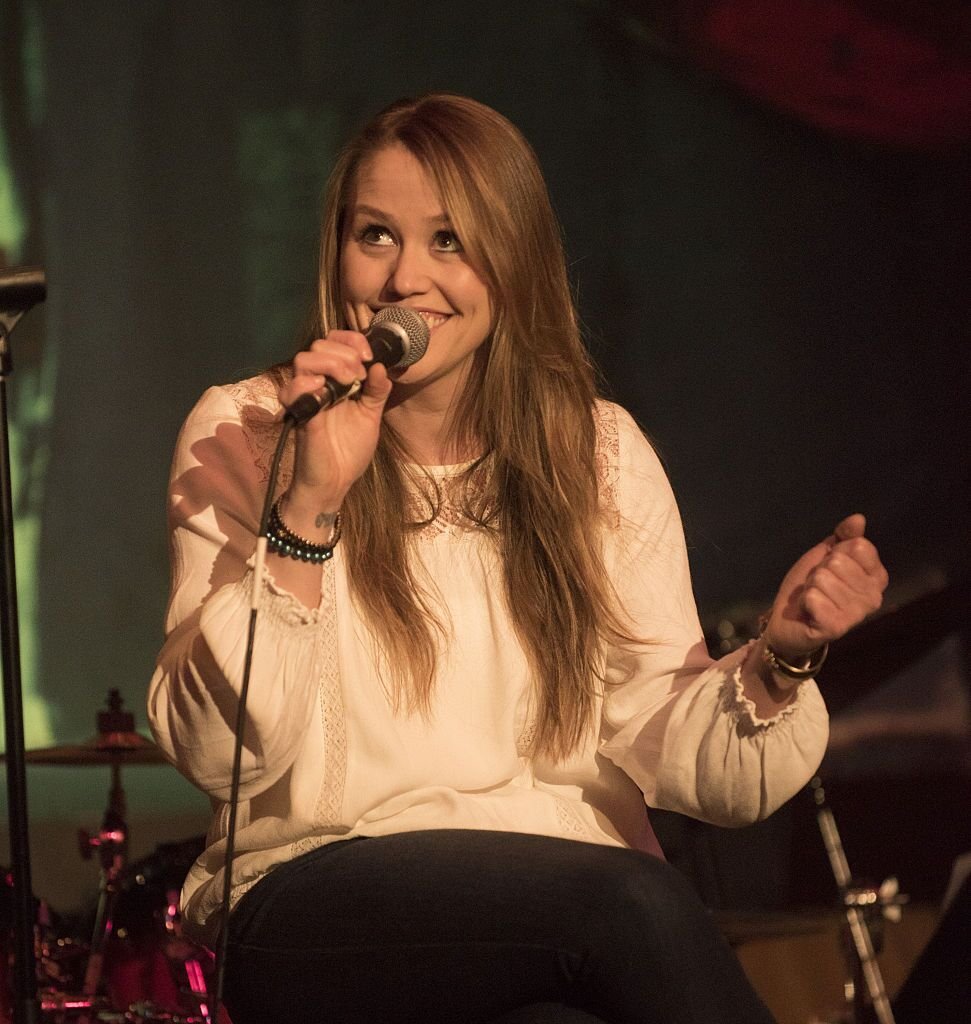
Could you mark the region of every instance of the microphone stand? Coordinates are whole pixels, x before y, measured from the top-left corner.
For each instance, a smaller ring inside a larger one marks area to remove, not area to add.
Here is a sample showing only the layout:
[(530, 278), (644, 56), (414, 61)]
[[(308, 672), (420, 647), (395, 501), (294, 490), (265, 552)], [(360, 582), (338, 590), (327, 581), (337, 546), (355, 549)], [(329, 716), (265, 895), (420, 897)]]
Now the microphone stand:
[[(46, 286), (42, 285), (21, 296), (12, 290), (11, 299), (0, 308), (0, 531), (3, 545), (2, 576), (0, 583), (0, 639), (2, 645), (3, 695), (5, 723), (9, 835), (14, 896), (13, 905), (14, 927), (13, 946), (14, 978), (12, 1007), (14, 1024), (35, 1024), (40, 1021), (40, 1007), (38, 1003), (28, 828), (22, 694), (14, 544), (14, 521), (10, 461), (6, 380), (13, 370), (9, 336), (22, 315), (46, 296)], [(24, 268), (24, 276), (33, 279), (42, 278), (39, 272)]]

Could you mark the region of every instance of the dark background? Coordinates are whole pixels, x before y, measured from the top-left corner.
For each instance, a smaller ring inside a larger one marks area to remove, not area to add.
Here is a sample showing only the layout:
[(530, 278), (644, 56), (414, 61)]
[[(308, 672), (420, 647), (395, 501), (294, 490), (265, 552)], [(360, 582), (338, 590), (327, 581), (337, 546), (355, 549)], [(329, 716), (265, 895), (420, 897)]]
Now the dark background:
[[(838, 759), (858, 860), (884, 873), (912, 854), (944, 805), (967, 793), (969, 715), (961, 636), (968, 561), (968, 23), (963, 4), (784, 4), (585, 2), (271, 2), (263, 0), (116, 3), (2, 0), (0, 106), (9, 173), (25, 226), (7, 262), (45, 264), (50, 296), (15, 335), (20, 512), (31, 543), (21, 540), (33, 654), (26, 682), (47, 723), (28, 728), (28, 745), (87, 739), (109, 686), (119, 688), (144, 728), (144, 693), (160, 639), (168, 577), (164, 521), (166, 470), (179, 425), (202, 390), (287, 356), (311, 293), (320, 191), (340, 141), (393, 98), (440, 88), (470, 95), (506, 113), (535, 145), (561, 219), (578, 302), (609, 393), (632, 411), (661, 450), (683, 510), (701, 616), (711, 633), (745, 632), (791, 561), (850, 511), (863, 511), (892, 575), (896, 627), (835, 657), (827, 697), (849, 711), (890, 680), (905, 720), (940, 704), (949, 729), (873, 740), (874, 757)], [(816, 844), (809, 806), (734, 836), (669, 821), (669, 848), (703, 878), (715, 903), (778, 902), (798, 897), (790, 853)], [(60, 861), (41, 881), (66, 900), (63, 830), (98, 818), (106, 783), (99, 770), (31, 769), (35, 857)], [(164, 768), (128, 770), (129, 804), (144, 847), (202, 830), (206, 803)], [(875, 775), (898, 811), (906, 797), (916, 809), (906, 823), (855, 788)], [(932, 864), (914, 863), (908, 885), (936, 894), (950, 847)], [(851, 801), (859, 800), (899, 842), (889, 847)], [(773, 867), (732, 882), (754, 851)], [(912, 600), (945, 595), (914, 618)], [(826, 864), (815, 865), (818, 893), (827, 893)], [(950, 845), (961, 849), (969, 838), (954, 825)]]

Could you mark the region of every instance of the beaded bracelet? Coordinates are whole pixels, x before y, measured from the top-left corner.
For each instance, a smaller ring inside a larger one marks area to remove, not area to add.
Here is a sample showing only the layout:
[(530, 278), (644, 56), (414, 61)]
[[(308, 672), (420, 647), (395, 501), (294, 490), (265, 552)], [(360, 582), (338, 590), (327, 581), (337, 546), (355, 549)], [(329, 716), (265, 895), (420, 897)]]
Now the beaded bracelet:
[(321, 564), (333, 557), (333, 550), (341, 536), (341, 517), (339, 511), (336, 515), (331, 536), (327, 544), (315, 544), (293, 533), (284, 523), (279, 512), (279, 497), (271, 509), (266, 535), (268, 547), (281, 556), (314, 564)]

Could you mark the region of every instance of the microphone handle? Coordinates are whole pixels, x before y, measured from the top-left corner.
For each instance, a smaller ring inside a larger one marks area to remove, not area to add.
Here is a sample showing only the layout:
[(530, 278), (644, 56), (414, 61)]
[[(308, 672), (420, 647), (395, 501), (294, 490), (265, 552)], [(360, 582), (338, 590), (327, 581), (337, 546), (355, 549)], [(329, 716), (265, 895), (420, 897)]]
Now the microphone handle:
[[(303, 395), (287, 408), (286, 417), (296, 425), (301, 425), (320, 412), (346, 399), (355, 397), (363, 387), (363, 381), (356, 380), (346, 385), (326, 377), (325, 383), (319, 394), (309, 393)], [(373, 325), (366, 333), (374, 359), (363, 362), (366, 370), (376, 362), (392, 367), (399, 365), (403, 359), (402, 329), (392, 324)]]
[[(287, 408), (286, 417), (296, 425), (301, 425), (311, 419), (318, 413), (346, 399), (354, 397), (363, 387), (363, 381), (356, 380), (348, 384), (344, 384), (327, 377), (320, 393), (306, 393), (300, 397)], [(368, 369), (375, 361), (374, 360), (363, 363)]]

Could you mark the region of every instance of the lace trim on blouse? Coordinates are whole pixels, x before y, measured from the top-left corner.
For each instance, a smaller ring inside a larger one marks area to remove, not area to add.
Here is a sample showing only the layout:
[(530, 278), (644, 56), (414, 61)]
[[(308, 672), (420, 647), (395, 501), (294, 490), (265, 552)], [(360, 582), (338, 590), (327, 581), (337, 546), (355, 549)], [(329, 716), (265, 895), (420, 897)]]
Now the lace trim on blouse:
[[(796, 713), (803, 701), (804, 686), (799, 684), (795, 699), (770, 718), (764, 719), (759, 717), (754, 702), (745, 695), (742, 678), (742, 672), (747, 659), (747, 655), (737, 663), (732, 671), (726, 678), (721, 687), (719, 705), (721, 711), (734, 719), (742, 735), (750, 735), (776, 728)], [(750, 650), (756, 641), (752, 640), (746, 646), (746, 650)]]
[[(264, 483), (268, 482), (273, 455), (280, 435), (281, 423), (277, 417), (280, 407), (272, 381), (265, 374), (238, 383), (227, 385), (223, 388), (236, 404), (243, 429), (244, 436), (260, 479)], [(295, 448), (294, 437), (292, 431), (282, 456), (278, 480), (278, 494), (286, 489), (292, 480)]]
[(572, 805), (562, 798), (556, 797), (555, 802), (557, 823), (563, 833), (574, 838), (580, 837), (589, 838), (590, 833)]
[(620, 450), (620, 442), (616, 411), (616, 407), (605, 401), (599, 400), (594, 404), (593, 411), (596, 434), (595, 458), (598, 480), (601, 510), (609, 527), (615, 529), (619, 527), (621, 520), (618, 501)]
[(424, 478), (423, 467), (416, 468), (414, 477), (409, 477), (406, 482), (408, 490), (405, 505), (405, 515), (409, 522), (423, 524), (416, 529), (414, 536), (423, 540), (430, 540), (459, 529), (477, 528), (462, 511), (467, 499), (473, 495), (473, 484), (462, 476), (468, 464), (456, 467), (427, 467), (429, 479)]
[[(290, 593), (278, 587), (269, 569), (264, 568), (264, 584), (276, 597), (260, 609), (270, 622), (281, 626), (312, 625), (315, 630), (315, 661), (321, 666), (318, 693), (324, 751), (320, 786), (314, 814), (314, 826), (318, 829), (340, 829), (340, 817), (343, 805), (347, 760), (345, 716), (341, 692), (337, 643), (337, 615), (333, 565), (324, 565), (320, 606), (309, 610)], [(279, 405), (273, 381), (265, 374), (224, 387), (236, 405), (247, 445), (260, 480), (266, 484), (280, 432)], [(295, 443), (292, 433), (287, 442), (279, 471), (277, 493), (284, 491), (292, 481)], [(309, 836), (293, 844), (294, 856), (320, 845), (321, 836)], [(233, 890), (234, 899), (242, 895), (251, 883), (242, 883)]]
[[(272, 595), (272, 600), (261, 601), (259, 615), (266, 622), (277, 628), (287, 628), (311, 626), (316, 630), (321, 622), (322, 608), (309, 609), (288, 591), (278, 586), (268, 567), (263, 565), (263, 579), (265, 591)], [(248, 596), (252, 588), (255, 556), (251, 556), (247, 563), (249, 568), (238, 585)]]
[[(462, 475), (472, 463), (465, 463), (452, 467), (416, 467), (413, 477), (408, 481), (409, 493), (406, 502), (406, 515), (410, 521), (422, 524), (414, 535), (426, 541), (458, 529), (476, 528), (461, 510), (482, 495), (473, 490), (477, 484)], [(620, 445), (616, 408), (608, 402), (598, 400), (593, 407), (595, 431), (595, 462), (601, 509), (610, 528), (617, 528), (620, 524), (618, 500)]]
[[(321, 670), (319, 690), (319, 709), (323, 734), (324, 752), (321, 784), (315, 808), (314, 829), (340, 829), (347, 767), (346, 727), (339, 672), (336, 600), (333, 568), (325, 565), (321, 607), (322, 611), (317, 650)], [(312, 835), (295, 842), (292, 847), (294, 857), (321, 845), (323, 836)]]

